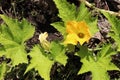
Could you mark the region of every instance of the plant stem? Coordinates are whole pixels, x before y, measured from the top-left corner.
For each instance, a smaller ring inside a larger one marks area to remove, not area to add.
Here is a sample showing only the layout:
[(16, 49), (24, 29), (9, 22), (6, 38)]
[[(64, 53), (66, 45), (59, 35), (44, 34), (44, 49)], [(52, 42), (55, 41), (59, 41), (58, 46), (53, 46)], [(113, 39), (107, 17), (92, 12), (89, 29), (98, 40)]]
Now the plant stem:
[(112, 11), (101, 9), (96, 7), (87, 1), (85, 0), (79, 0), (80, 2), (84, 2), (86, 5), (87, 6), (93, 9), (95, 9), (100, 12), (106, 12), (113, 15), (118, 16), (120, 16), (120, 13)]

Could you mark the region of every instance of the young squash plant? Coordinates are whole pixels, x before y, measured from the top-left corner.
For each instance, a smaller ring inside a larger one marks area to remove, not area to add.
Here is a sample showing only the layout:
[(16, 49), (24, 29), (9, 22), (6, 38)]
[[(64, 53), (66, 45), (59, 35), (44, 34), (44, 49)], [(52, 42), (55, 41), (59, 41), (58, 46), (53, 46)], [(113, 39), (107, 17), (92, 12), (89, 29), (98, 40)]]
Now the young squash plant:
[(97, 18), (91, 17), (91, 12), (86, 8), (84, 3), (81, 3), (79, 7), (77, 7), (73, 4), (68, 3), (67, 0), (54, 0), (55, 3), (58, 9), (59, 13), (58, 16), (63, 20), (60, 22), (55, 22), (50, 25), (54, 26), (64, 37), (66, 34), (66, 23), (70, 21), (76, 21), (77, 22), (84, 21), (88, 24), (86, 25), (89, 25), (89, 29), (90, 29), (92, 35), (93, 35), (98, 31), (97, 24)]
[[(80, 49), (81, 50), (77, 52), (77, 55), (82, 59), (80, 60), (83, 64), (82, 67), (78, 73), (79, 74), (80, 74), (91, 71), (90, 72), (92, 73), (92, 80), (110, 80), (110, 78), (107, 72), (109, 70), (119, 70), (111, 61), (111, 55), (114, 55), (118, 53), (111, 47), (113, 45), (103, 43), (104, 47), (103, 45), (101, 49), (95, 56), (94, 52), (90, 51), (89, 51), (88, 47), (84, 46), (83, 43), (89, 41), (86, 39), (91, 39), (87, 36), (91, 35), (91, 37), (98, 31), (97, 26), (97, 19), (92, 17), (91, 18), (91, 14), (85, 6), (85, 4), (83, 3), (81, 3), (80, 7), (76, 8), (74, 4), (70, 4), (65, 0), (54, 0), (55, 3), (58, 9), (59, 13), (58, 15), (62, 20), (61, 22), (57, 22), (50, 24), (52, 25), (62, 34), (64, 38), (63, 43), (64, 45), (64, 40), (68, 48), (69, 44), (72, 44), (74, 46), (78, 44), (78, 41), (81, 46), (79, 47)], [(115, 38), (116, 43), (118, 43), (118, 50), (119, 48), (119, 27), (117, 25), (119, 24), (119, 20), (112, 16), (111, 18), (110, 15), (106, 13), (104, 13), (105, 15), (108, 19), (112, 25), (112, 29), (111, 30), (115, 33), (110, 33), (110, 35), (114, 40)], [(81, 24), (81, 21), (84, 21), (86, 24)], [(89, 28), (90, 33), (86, 33), (88, 30)], [(116, 34), (114, 37), (113, 34)], [(69, 24), (67, 23), (68, 21), (69, 23)], [(88, 26), (87, 28), (86, 25)], [(86, 28), (85, 30), (85, 26)], [(80, 32), (80, 36), (79, 34)], [(87, 37), (85, 37), (86, 35)]]
[[(1, 43), (0, 50), (0, 57), (4, 56), (5, 57), (11, 59), (10, 63), (11, 67), (15, 67), (17, 65), (24, 63), (28, 64), (29, 60), (27, 57), (29, 54), (30, 58), (31, 56), (30, 63), (27, 68), (25, 72), (26, 73), (33, 68), (40, 74), (40, 76), (46, 80), (50, 80), (50, 71), (54, 62), (58, 62), (64, 65), (66, 64), (67, 60), (67, 56), (65, 54), (65, 49), (63, 45), (59, 44), (59, 42), (55, 41), (51, 42), (48, 46), (49, 46), (49, 49), (46, 53), (46, 49), (41, 45), (35, 45), (32, 50), (28, 53), (27, 54), (25, 47), (26, 49), (25, 41), (26, 41), (32, 37), (35, 31), (35, 27), (31, 25), (28, 21), (24, 19), (20, 21), (16, 20), (18, 19), (13, 19), (4, 15), (0, 15), (0, 16), (3, 20), (6, 23), (1, 24), (0, 31), (0, 45)], [(4, 79), (4, 76), (6, 72), (7, 68), (7, 63), (4, 62), (0, 64), (0, 78), (1, 80)], [(44, 38), (45, 36), (42, 37), (44, 41)], [(42, 44), (47, 44), (45, 43), (44, 43)], [(48, 41), (47, 43), (49, 43)]]

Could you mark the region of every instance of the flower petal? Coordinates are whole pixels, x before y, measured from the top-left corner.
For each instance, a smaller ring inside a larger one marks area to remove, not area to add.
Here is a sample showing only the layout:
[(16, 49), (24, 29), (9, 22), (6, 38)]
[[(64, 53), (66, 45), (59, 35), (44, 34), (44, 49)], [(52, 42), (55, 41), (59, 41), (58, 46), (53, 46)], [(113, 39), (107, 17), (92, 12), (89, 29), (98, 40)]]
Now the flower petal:
[(86, 34), (84, 38), (79, 38), (78, 42), (79, 42), (82, 46), (84, 42), (88, 42), (91, 37), (92, 36), (87, 35)]
[(41, 45), (45, 50), (49, 50), (50, 43), (51, 42), (47, 41), (48, 33), (46, 32), (42, 33), (39, 35), (39, 40)]
[(48, 36), (48, 33), (46, 32), (42, 33), (39, 35), (39, 38), (40, 42), (44, 42)]
[(68, 23), (67, 21), (66, 28), (66, 32), (69, 33), (78, 33), (75, 31), (78, 31), (77, 28), (78, 30), (77, 26), (77, 22), (75, 21), (69, 21)]
[(79, 38), (78, 37), (76, 34), (72, 33), (73, 34), (68, 34), (64, 42), (64, 44), (71, 44), (76, 45), (78, 41)]

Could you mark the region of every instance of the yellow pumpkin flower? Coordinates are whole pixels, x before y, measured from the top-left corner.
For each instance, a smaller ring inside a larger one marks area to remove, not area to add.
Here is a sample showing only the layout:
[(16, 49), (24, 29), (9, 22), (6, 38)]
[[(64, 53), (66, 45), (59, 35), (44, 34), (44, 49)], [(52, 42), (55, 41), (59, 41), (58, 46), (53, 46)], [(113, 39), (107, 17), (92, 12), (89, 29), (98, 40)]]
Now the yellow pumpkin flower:
[(70, 21), (66, 23), (66, 30), (67, 34), (66, 38), (64, 42), (64, 44), (71, 44), (75, 45), (79, 42), (82, 46), (84, 42), (88, 42), (91, 37), (91, 36), (88, 25), (85, 23), (85, 21), (78, 22), (74, 21)]

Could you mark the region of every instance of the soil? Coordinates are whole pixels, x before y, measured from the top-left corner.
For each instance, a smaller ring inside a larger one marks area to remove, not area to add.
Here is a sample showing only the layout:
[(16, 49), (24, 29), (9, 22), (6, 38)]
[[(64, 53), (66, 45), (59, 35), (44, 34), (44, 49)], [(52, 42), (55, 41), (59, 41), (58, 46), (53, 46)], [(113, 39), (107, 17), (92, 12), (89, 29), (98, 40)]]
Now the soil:
[[(34, 35), (31, 39), (27, 41), (28, 51), (34, 44), (38, 44), (39, 42), (38, 37), (41, 32), (48, 32), (49, 34), (48, 40), (50, 41), (55, 40), (61, 40), (62, 38), (62, 37), (58, 31), (50, 25), (51, 23), (62, 20), (57, 16), (58, 12), (58, 11), (53, 1), (54, 0), (0, 0), (0, 14), (5, 14), (11, 17), (16, 18), (20, 20), (23, 18), (26, 18), (31, 24), (35, 26), (36, 30)], [(67, 66), (63, 66), (58, 63), (56, 63), (54, 64), (52, 69), (51, 70), (51, 80), (91, 80), (91, 73), (89, 72), (86, 73), (81, 75), (77, 75), (78, 70), (80, 69), (82, 64), (79, 57), (72, 55), (72, 53), (67, 56), (69, 57), (68, 62), (66, 65)], [(110, 39), (107, 35), (107, 34), (109, 31), (110, 25), (103, 15), (96, 13), (98, 16), (98, 24), (100, 31), (97, 33), (96, 33), (95, 37), (91, 39), (88, 45), (88, 47), (93, 48), (98, 44), (102, 43), (103, 42), (107, 42), (109, 38)], [(5, 80), (43, 80), (34, 70), (34, 69), (29, 72), (29, 74), (23, 75), (23, 73), (25, 70), (27, 65), (25, 64), (21, 64), (12, 69), (12, 72), (8, 73), (5, 78)], [(120, 8), (120, 1), (118, 0), (88, 0), (89, 2), (94, 3), (96, 7), (117, 12), (119, 12)], [(111, 80), (115, 80), (115, 78), (120, 78), (120, 72), (118, 71), (109, 71), (109, 74), (111, 78)], [(120, 69), (120, 54), (118, 53), (117, 55), (113, 56), (113, 58), (112, 62), (115, 63)], [(71, 3), (73, 3), (77, 6), (79, 6), (79, 0), (67, 0)], [(0, 58), (0, 62), (6, 59), (2, 58), (4, 57)], [(8, 62), (11, 60), (7, 60)], [(0, 22), (2, 22), (1, 19)]]

